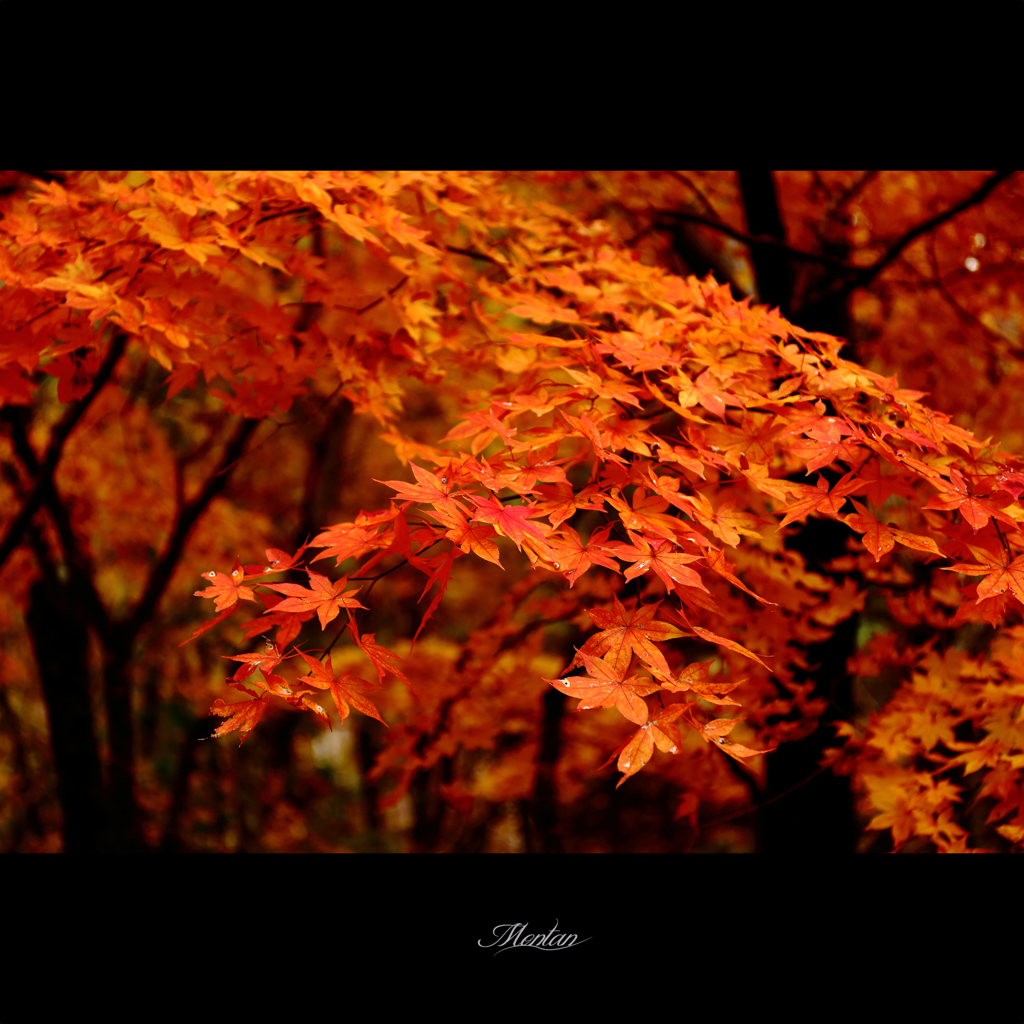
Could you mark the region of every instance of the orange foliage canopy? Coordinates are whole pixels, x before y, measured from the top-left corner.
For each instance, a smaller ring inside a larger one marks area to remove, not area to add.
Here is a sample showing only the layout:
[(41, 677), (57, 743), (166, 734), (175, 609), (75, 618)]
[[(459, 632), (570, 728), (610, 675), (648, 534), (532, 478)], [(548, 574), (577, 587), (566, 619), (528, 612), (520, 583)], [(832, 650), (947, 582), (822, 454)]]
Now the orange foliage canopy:
[[(1024, 544), (1024, 460), (971, 433), (895, 378), (842, 358), (842, 340), (801, 326), (710, 279), (676, 275), (559, 191), (560, 178), (523, 181), (493, 173), (154, 173), (147, 175), (81, 173), (6, 198), (0, 230), (0, 401), (16, 405), (32, 401), (37, 366), (58, 379), (60, 402), (80, 401), (105, 380), (124, 347), (141, 348), (167, 371), (168, 399), (199, 384), (242, 418), (285, 417), (299, 397), (339, 395), (374, 420), (409, 474), (384, 482), (390, 501), (322, 529), (296, 552), (268, 549), (261, 564), (212, 567), (204, 574), (216, 616), (192, 637), (239, 610), (257, 611), (245, 634), (275, 631), (266, 656), (234, 655), (251, 701), (214, 705), (218, 737), (237, 729), (244, 740), (273, 701), (329, 719), (314, 690), (328, 690), (343, 719), (352, 707), (391, 726), (373, 773), (393, 779), (388, 800), (399, 801), (415, 773), (462, 749), (494, 749), (510, 732), (534, 736), (545, 683), (577, 701), (580, 725), (568, 724), (558, 783), (569, 793), (615, 747), (622, 781), (657, 770), (677, 784), (683, 814), (714, 798), (728, 758), (755, 775), (765, 755), (816, 730), (827, 703), (808, 681), (807, 650), (880, 593), (899, 622), (938, 621), (940, 634), (898, 649), (885, 631), (858, 649), (852, 670), (867, 679), (904, 666), (890, 699), (868, 718), (841, 721), (827, 764), (856, 779), (874, 830), (890, 829), (896, 846), (922, 835), (942, 851), (968, 849), (954, 769), (983, 773), (982, 793), (999, 797), (991, 818), (1012, 843), (1024, 838), (1024, 737), (1019, 730)], [(515, 571), (491, 615), (450, 657), (429, 646), (429, 627), (464, 554)], [(535, 784), (537, 742), (531, 738), (449, 788), (453, 799), (518, 799)], [(358, 614), (372, 614), (375, 586), (421, 575), (419, 628), (384, 645), (357, 630)], [(849, 526), (849, 553), (817, 573), (785, 542), (812, 516)], [(998, 629), (989, 657), (978, 659), (950, 642), (956, 627), (973, 621)], [(441, 413), (441, 429), (413, 430), (404, 403), (426, 390)], [(4, 529), (4, 557), (25, 527), (16, 517)], [(618, 199), (635, 204), (643, 189), (626, 182)], [(347, 666), (336, 676), (329, 651), (337, 647)], [(372, 685), (353, 671), (360, 664), (378, 674)], [(953, 589), (934, 568), (961, 574)], [(381, 688), (380, 709), (363, 694)], [(394, 679), (417, 692), (386, 689)]]

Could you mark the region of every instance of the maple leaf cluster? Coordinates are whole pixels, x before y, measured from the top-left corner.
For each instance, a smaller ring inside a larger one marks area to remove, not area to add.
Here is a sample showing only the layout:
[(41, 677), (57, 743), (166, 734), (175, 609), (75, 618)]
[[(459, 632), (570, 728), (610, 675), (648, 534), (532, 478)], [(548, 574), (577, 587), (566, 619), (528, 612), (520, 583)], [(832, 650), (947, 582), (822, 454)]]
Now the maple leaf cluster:
[[(412, 479), (379, 481), (392, 492), (388, 506), (326, 527), (293, 553), (268, 548), (266, 563), (204, 573), (215, 614), (190, 640), (249, 604), (265, 609), (243, 628), (249, 640), (275, 629), (262, 654), (227, 655), (242, 663), (228, 681), (251, 699), (211, 708), (225, 720), (214, 733), (250, 735), (274, 698), (329, 722), (316, 691), (328, 692), (341, 720), (353, 709), (385, 722), (366, 693), (416, 675), (430, 692), (391, 717), (395, 735), (373, 771), (396, 776), (390, 799), (398, 800), (413, 775), (456, 748), (491, 749), (507, 731), (536, 732), (536, 702), (545, 682), (603, 723), (604, 757), (614, 736), (620, 786), (663, 754), (683, 789), (698, 763), (727, 758), (753, 773), (767, 753), (814, 730), (826, 707), (807, 679), (806, 649), (865, 607), (866, 588), (933, 565), (976, 581), (955, 592), (956, 614), (936, 613), (934, 600), (894, 608), (909, 623), (940, 614), (942, 628), (970, 621), (1000, 626), (1024, 604), (1023, 461), (976, 438), (894, 379), (842, 358), (839, 339), (799, 328), (774, 309), (735, 299), (729, 287), (646, 264), (605, 225), (514, 194), (497, 174), (326, 173), (154, 174), (141, 182), (99, 173), (41, 186), (0, 224), (3, 322), (25, 324), (4, 334), (2, 400), (18, 403), (39, 360), (70, 400), (86, 389), (112, 333), (127, 336), (167, 370), (171, 397), (203, 377), (228, 410), (250, 419), (286, 412), (312, 379), (324, 395), (338, 389), (356, 411), (373, 417)], [(845, 725), (834, 763), (858, 779), (873, 829), (891, 829), (895, 842), (928, 835), (943, 849), (962, 849), (963, 830), (952, 818), (957, 789), (941, 772), (983, 770), (1007, 837), (1022, 830), (1021, 739), (1005, 717), (1020, 687), (1014, 644), (1024, 640), (1009, 628), (1002, 656), (986, 666), (929, 652), (875, 651), (879, 671), (903, 658), (910, 687), (867, 727)], [(431, 652), (414, 653), (466, 554), (505, 569), (504, 559), (523, 559), (534, 572), (431, 684)], [(370, 611), (375, 582), (398, 570), (421, 574), (423, 612), (404, 659), (359, 630), (355, 614)], [(812, 571), (785, 541), (809, 516), (834, 520), (850, 528), (845, 583)], [(528, 742), (488, 774), (449, 790), (451, 801), (510, 798), (529, 790), (534, 750)], [(433, 391), (451, 428), (432, 442), (414, 440), (402, 417), (409, 379)], [(265, 298), (273, 272), (299, 284), (308, 315), (298, 327)], [(543, 630), (564, 622), (587, 634), (558, 669), (544, 668)], [(347, 630), (349, 647), (374, 667), (377, 684), (333, 669), (330, 652)], [(375, 268), (353, 284), (325, 254), (336, 250)], [(336, 630), (328, 646), (303, 649), (299, 637), (314, 624)], [(245, 338), (244, 359), (223, 356), (228, 338)], [(295, 244), (299, 226), (317, 232), (317, 250)], [(291, 662), (306, 672), (291, 682), (279, 671)], [(281, 571), (295, 575), (290, 582), (261, 582)], [(926, 773), (905, 762), (933, 758)], [(949, 714), (934, 712), (939, 691)]]

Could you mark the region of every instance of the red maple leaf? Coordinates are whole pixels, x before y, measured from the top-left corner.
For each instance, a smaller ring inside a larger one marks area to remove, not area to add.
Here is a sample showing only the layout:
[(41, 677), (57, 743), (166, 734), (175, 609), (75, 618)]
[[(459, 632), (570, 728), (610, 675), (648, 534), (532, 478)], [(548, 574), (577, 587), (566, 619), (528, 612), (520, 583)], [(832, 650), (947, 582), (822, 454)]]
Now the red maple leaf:
[(395, 665), (405, 662), (388, 649), (375, 643), (375, 633), (360, 635), (353, 615), (349, 611), (349, 631), (353, 641), (370, 659), (373, 663), (378, 675), (379, 682), (383, 682), (385, 673), (391, 673), (412, 689), (411, 685), (402, 670)]
[(205, 590), (194, 592), (194, 596), (213, 599), (215, 611), (220, 612), (233, 608), (240, 599), (256, 602), (256, 598), (252, 589), (241, 585), (247, 577), (238, 559), (229, 575), (213, 571), (203, 573), (202, 577), (211, 581)]
[(483, 499), (471, 494), (471, 500), (478, 506), (472, 520), (492, 524), (498, 533), (513, 540), (517, 547), (522, 550), (522, 541), (528, 535), (544, 541), (545, 533), (540, 525), (527, 521), (531, 518), (541, 514), (537, 509), (530, 505), (504, 505), (491, 498)]
[(263, 571), (270, 572), (280, 572), (293, 568), (300, 559), (309, 545), (308, 542), (302, 544), (295, 553), (290, 555), (281, 549), (273, 548), (264, 549), (267, 559), (267, 568)]
[(757, 662), (770, 671), (769, 667), (754, 653), (738, 643), (727, 638), (720, 636), (705, 628), (698, 626), (692, 627), (694, 633), (708, 642), (723, 646)]
[(428, 579), (417, 603), (423, 599), (435, 582), (439, 583), (438, 589), (423, 616), (412, 641), (414, 645), (420, 633), (441, 602), (448, 585), (454, 561), (457, 557), (461, 557), (462, 553), (460, 549), (453, 547), (448, 553), (421, 560), (422, 568), (429, 573)]
[(45, 367), (46, 372), (58, 377), (58, 402), (67, 403), (83, 397), (90, 391), (93, 379), (100, 367), (101, 360), (99, 351), (91, 350), (80, 358), (74, 354), (63, 354)]
[(262, 615), (241, 625), (244, 636), (249, 639), (267, 632), (270, 628), (277, 627), (276, 641), (280, 648), (284, 649), (299, 635), (303, 623), (310, 620), (316, 612), (311, 608), (302, 612), (283, 612), (278, 609), (284, 599), (280, 595), (261, 592), (257, 595), (267, 610)]
[(224, 655), (220, 657), (241, 662), (231, 679), (241, 682), (250, 676), (258, 669), (265, 673), (270, 672), (281, 662), (282, 658), (277, 645), (268, 641), (265, 645), (265, 651), (234, 655)]
[(448, 527), (444, 536), (452, 541), (465, 553), (471, 552), (501, 567), (498, 545), (495, 540), (496, 530), (487, 522), (470, 522), (463, 511), (450, 502), (448, 507), (424, 510), (424, 514)]
[(778, 604), (761, 597), (745, 585), (732, 571), (736, 567), (727, 561), (724, 552), (718, 549), (709, 549), (705, 556), (707, 563), (711, 569), (754, 598), (759, 602), (770, 608), (779, 608)]

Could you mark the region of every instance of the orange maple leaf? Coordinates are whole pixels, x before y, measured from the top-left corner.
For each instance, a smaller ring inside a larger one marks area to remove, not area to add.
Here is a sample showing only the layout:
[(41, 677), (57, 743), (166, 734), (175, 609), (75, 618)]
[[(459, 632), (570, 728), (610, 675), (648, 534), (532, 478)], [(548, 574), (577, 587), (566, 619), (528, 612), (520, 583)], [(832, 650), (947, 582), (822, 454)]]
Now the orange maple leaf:
[(643, 697), (662, 689), (659, 684), (635, 675), (625, 679), (616, 665), (602, 658), (592, 657), (580, 650), (577, 655), (583, 662), (589, 674), (552, 679), (543, 678), (561, 692), (580, 699), (576, 711), (598, 707), (615, 707), (628, 720), (641, 725), (648, 720), (648, 709)]
[(645, 488), (637, 487), (632, 496), (632, 507), (616, 495), (609, 495), (606, 499), (619, 513), (620, 518), (628, 530), (640, 531), (674, 541), (681, 521), (664, 513), (669, 506), (669, 500), (659, 495), (648, 495)]
[(895, 536), (892, 530), (885, 524), (881, 522), (864, 506), (851, 498), (858, 511), (841, 517), (849, 526), (863, 535), (862, 540), (865, 546), (872, 554), (877, 562), (885, 554), (892, 550), (895, 544)]
[(256, 699), (227, 705), (221, 698), (216, 700), (210, 710), (211, 713), (228, 719), (216, 729), (210, 738), (222, 736), (235, 730), (240, 730), (240, 747), (261, 718), (269, 703), (269, 693)]
[(615, 561), (601, 553), (608, 548), (604, 543), (610, 531), (610, 527), (604, 527), (594, 530), (585, 546), (578, 532), (568, 525), (562, 525), (558, 532), (548, 537), (545, 543), (548, 550), (545, 554), (546, 560), (569, 581), (571, 590), (576, 581), (594, 564), (600, 565), (619, 573), (619, 568)]
[(739, 687), (745, 679), (732, 682), (707, 682), (707, 675), (712, 662), (692, 663), (676, 675), (663, 676), (659, 673), (654, 673), (665, 689), (674, 692), (692, 692), (712, 704), (740, 706), (738, 702), (724, 695), (729, 693)]
[(364, 691), (382, 689), (379, 685), (370, 683), (348, 671), (341, 676), (335, 676), (329, 654), (325, 664), (303, 652), (298, 652), (311, 668), (312, 674), (300, 678), (299, 682), (306, 682), (320, 689), (328, 689), (331, 693), (342, 721), (350, 714), (350, 704), (363, 713), (387, 725), (372, 702), (364, 696)]
[(699, 636), (709, 642), (723, 646), (757, 662), (770, 671), (769, 667), (761, 660), (761, 658), (745, 647), (727, 638), (718, 635), (703, 627), (693, 626), (693, 631)]
[(344, 591), (349, 578), (345, 576), (333, 582), (326, 577), (307, 569), (311, 587), (305, 588), (296, 584), (266, 584), (269, 588), (288, 596), (271, 611), (278, 612), (303, 612), (315, 609), (323, 629), (338, 615), (342, 607), (349, 608), (366, 608), (351, 595), (358, 593), (359, 587)]
[(801, 519), (814, 512), (822, 512), (827, 514), (838, 515), (845, 502), (847, 496), (867, 486), (869, 482), (855, 478), (852, 472), (845, 475), (830, 491), (827, 481), (820, 474), (816, 487), (801, 484), (801, 497), (784, 509), (785, 515), (776, 530), (781, 530), (791, 522)]
[(334, 556), (338, 567), (349, 558), (359, 558), (382, 544), (375, 529), (353, 523), (339, 523), (328, 528), (315, 536), (311, 544), (325, 549), (312, 560), (314, 561)]
[(743, 403), (735, 396), (716, 388), (710, 367), (693, 381), (681, 373), (674, 377), (668, 379), (668, 383), (675, 383), (680, 389), (678, 397), (680, 405), (684, 408), (689, 408), (699, 403), (709, 412), (724, 419), (727, 406), (742, 407)]
[(446, 472), (431, 473), (410, 462), (409, 464), (418, 482), (414, 484), (403, 481), (375, 481), (395, 489), (400, 497), (420, 502), (446, 504), (455, 500), (450, 496), (454, 488), (454, 480), (451, 468)]
[(977, 586), (977, 599), (982, 600), (1009, 591), (1024, 604), (1024, 555), (1018, 556), (1011, 561), (1004, 555), (984, 564), (957, 563), (949, 567), (942, 567), (944, 571), (950, 571), (975, 576), (984, 576)]
[(650, 759), (655, 747), (665, 753), (676, 754), (683, 744), (678, 726), (671, 723), (686, 711), (687, 704), (674, 704), (660, 709), (651, 717), (650, 721), (642, 725), (626, 745), (620, 754), (617, 767), (624, 774), (617, 784), (616, 789), (620, 787), (627, 779), (638, 772)]
[(945, 510), (958, 509), (962, 517), (976, 532), (986, 526), (990, 516), (1016, 528), (1016, 522), (991, 502), (971, 493), (963, 476), (957, 469), (953, 468), (949, 472), (950, 485), (941, 489), (939, 493), (931, 497), (921, 508)]
[(656, 669), (668, 674), (670, 670), (662, 654), (651, 641), (663, 641), (685, 636), (684, 632), (668, 622), (653, 620), (661, 602), (648, 605), (638, 605), (627, 611), (617, 597), (613, 597), (614, 610), (595, 608), (586, 611), (601, 631), (588, 639), (574, 661), (576, 665), (584, 653), (595, 656), (608, 655), (617, 672), (625, 673), (634, 652)]
[(721, 749), (728, 755), (741, 763), (747, 758), (772, 752), (776, 749), (778, 745), (758, 751), (731, 741), (726, 738), (733, 728), (744, 719), (717, 719), (705, 724), (701, 730), (701, 734), (705, 741), (713, 743)]

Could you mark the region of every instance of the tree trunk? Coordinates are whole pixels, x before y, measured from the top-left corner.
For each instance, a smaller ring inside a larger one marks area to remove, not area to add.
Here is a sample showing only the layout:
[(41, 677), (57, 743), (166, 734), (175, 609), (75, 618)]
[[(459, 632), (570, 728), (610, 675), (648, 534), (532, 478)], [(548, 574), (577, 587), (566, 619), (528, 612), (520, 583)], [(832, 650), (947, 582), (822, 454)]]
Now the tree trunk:
[[(767, 170), (738, 171), (739, 182), (744, 204), (749, 234), (757, 236), (767, 236), (785, 242), (785, 232), (779, 208), (772, 172)], [(771, 306), (777, 306), (784, 317), (790, 317), (793, 291), (793, 273), (788, 256), (781, 250), (771, 246), (751, 246), (751, 256), (756, 278), (758, 300)]]
[(108, 846), (111, 853), (137, 853), (143, 850), (135, 792), (134, 767), (134, 725), (131, 703), (131, 691), (127, 671), (131, 655), (131, 640), (126, 636), (118, 636), (115, 632), (114, 647), (105, 670), (104, 691), (110, 750)]
[(34, 647), (48, 716), (52, 751), (58, 779), (58, 794), (63, 813), (64, 853), (97, 853), (106, 851), (105, 834), (106, 819), (99, 755), (90, 702), (87, 669), (88, 632), (79, 610), (63, 588), (39, 580), (32, 587), (26, 620)]
[[(817, 774), (823, 750), (834, 743), (835, 735), (826, 723), (846, 714), (851, 704), (851, 680), (846, 670), (847, 659), (854, 653), (857, 616), (839, 625), (828, 642), (808, 647), (808, 663), (819, 667), (813, 672), (815, 695), (831, 702), (816, 733), (803, 740), (784, 744), (767, 758), (767, 800), (773, 800), (759, 814), (758, 852), (792, 855), (811, 851), (823, 854), (853, 853), (858, 832), (848, 778), (828, 772)], [(750, 234), (786, 239), (771, 171), (739, 171), (739, 179)], [(760, 302), (778, 307), (785, 317), (792, 313), (794, 277), (789, 259), (781, 249), (754, 245), (752, 252)], [(786, 544), (804, 555), (808, 570), (828, 575), (825, 564), (845, 553), (849, 528), (837, 521), (809, 517), (805, 527)], [(846, 303), (842, 300), (806, 308), (801, 313), (801, 328), (848, 337)]]
[(566, 697), (550, 686), (543, 696), (543, 711), (541, 741), (536, 783), (529, 815), (524, 821), (524, 830), (527, 834), (527, 852), (556, 853), (564, 852), (559, 826), (559, 812), (555, 787), (555, 769), (561, 749), (561, 731), (566, 701)]

